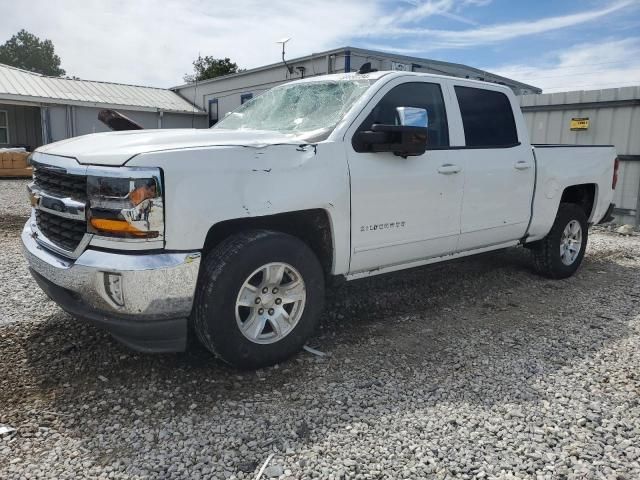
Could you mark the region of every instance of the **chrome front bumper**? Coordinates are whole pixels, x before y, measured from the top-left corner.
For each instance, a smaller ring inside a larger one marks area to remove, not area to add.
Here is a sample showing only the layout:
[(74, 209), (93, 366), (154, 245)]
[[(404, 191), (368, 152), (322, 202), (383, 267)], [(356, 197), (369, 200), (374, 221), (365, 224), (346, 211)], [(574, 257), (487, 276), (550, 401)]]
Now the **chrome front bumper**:
[(200, 252), (141, 254), (113, 253), (87, 249), (75, 261), (58, 255), (38, 244), (28, 221), (22, 232), (23, 251), (36, 280), (49, 296), (64, 309), (75, 316), (87, 319), (108, 329), (120, 340), (134, 348), (145, 351), (170, 351), (183, 350), (186, 343), (186, 320), (192, 309), (201, 256)]

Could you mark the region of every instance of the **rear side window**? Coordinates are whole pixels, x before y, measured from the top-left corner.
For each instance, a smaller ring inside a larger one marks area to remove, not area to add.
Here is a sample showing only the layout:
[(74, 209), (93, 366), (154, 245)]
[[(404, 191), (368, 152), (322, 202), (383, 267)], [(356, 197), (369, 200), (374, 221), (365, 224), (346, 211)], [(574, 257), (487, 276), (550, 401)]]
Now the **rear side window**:
[(507, 96), (500, 92), (482, 89), (456, 86), (455, 90), (461, 112), (466, 142), (467, 147), (504, 147), (518, 144), (517, 131), (511, 105)]

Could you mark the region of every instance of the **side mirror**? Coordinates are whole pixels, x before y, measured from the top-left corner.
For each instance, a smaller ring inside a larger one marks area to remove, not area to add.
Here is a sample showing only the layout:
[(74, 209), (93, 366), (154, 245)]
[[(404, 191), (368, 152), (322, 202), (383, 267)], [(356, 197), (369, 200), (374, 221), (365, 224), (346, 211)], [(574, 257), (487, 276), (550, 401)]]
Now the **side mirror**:
[(355, 134), (352, 141), (353, 148), (357, 152), (391, 152), (404, 158), (408, 156), (418, 156), (425, 153), (428, 139), (428, 115), (425, 109), (413, 107), (397, 107), (396, 111), (400, 125), (373, 124), (370, 131), (360, 131)]

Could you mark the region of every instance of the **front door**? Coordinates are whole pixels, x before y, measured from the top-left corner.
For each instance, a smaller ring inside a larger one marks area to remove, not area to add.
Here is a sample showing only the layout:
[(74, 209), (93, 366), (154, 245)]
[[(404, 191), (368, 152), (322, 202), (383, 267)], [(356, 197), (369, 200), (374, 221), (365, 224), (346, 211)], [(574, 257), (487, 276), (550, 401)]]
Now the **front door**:
[[(463, 192), (464, 176), (461, 166), (450, 161), (449, 134), (446, 112), (448, 97), (443, 94), (443, 84), (431, 81), (427, 82), (412, 78), (411, 82), (397, 78), (380, 91), (361, 115), (346, 139), (351, 185), (351, 213), (352, 243), (350, 272), (354, 273), (444, 255), (455, 251), (460, 231), (460, 215)], [(403, 158), (392, 153), (359, 153), (352, 148), (351, 139), (355, 131), (370, 130), (373, 123), (399, 124), (396, 107), (419, 107), (427, 110), (429, 128), (428, 149), (423, 155)]]

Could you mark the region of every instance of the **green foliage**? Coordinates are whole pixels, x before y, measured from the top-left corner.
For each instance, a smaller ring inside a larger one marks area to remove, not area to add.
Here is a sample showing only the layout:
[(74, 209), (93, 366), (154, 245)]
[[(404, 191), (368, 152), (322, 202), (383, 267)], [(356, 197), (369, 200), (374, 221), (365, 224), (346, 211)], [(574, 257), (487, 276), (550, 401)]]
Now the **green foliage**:
[(4, 44), (0, 46), (0, 63), (12, 66), (26, 70), (52, 76), (64, 76), (66, 71), (60, 68), (61, 61), (59, 56), (55, 54), (53, 43), (49, 39), (41, 40), (38, 37), (23, 29), (14, 35)]
[(191, 83), (196, 81), (200, 81), (243, 71), (236, 63), (231, 61), (229, 58), (217, 59), (210, 56), (199, 56), (193, 63), (194, 69), (194, 73), (185, 75), (183, 81)]

